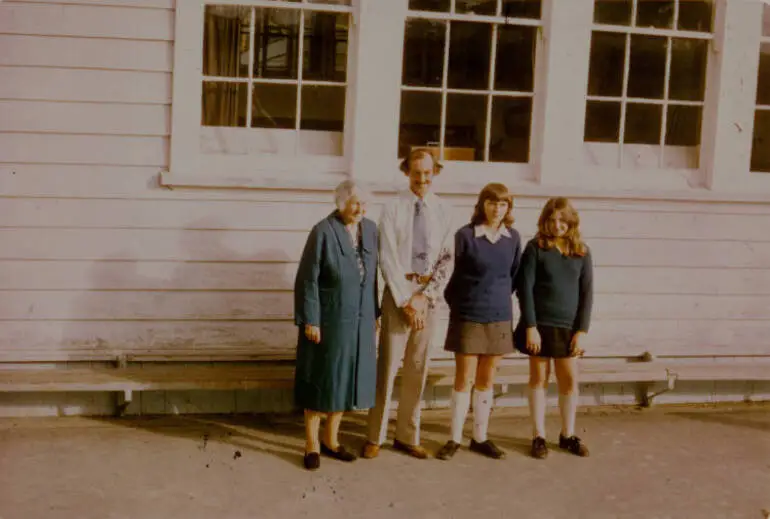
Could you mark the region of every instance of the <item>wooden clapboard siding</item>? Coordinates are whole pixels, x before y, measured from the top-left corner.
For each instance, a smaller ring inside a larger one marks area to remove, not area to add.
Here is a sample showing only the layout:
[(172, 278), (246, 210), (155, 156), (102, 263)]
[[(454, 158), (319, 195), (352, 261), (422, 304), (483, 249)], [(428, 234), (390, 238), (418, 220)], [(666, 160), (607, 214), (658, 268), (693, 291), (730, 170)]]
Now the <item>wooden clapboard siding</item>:
[[(298, 332), (292, 321), (292, 288), (297, 262), (309, 229), (332, 209), (330, 192), (288, 191), (169, 190), (158, 186), (157, 173), (168, 165), (173, 37), (174, 0), (7, 0), (0, 4), (0, 322), (0, 360), (58, 361), (79, 358), (110, 358), (120, 353), (215, 356), (230, 354), (291, 358)], [(594, 324), (585, 345), (591, 355), (635, 355), (647, 350), (656, 354), (707, 355), (766, 353), (770, 318), (770, 241), (756, 230), (770, 227), (770, 204), (754, 204), (578, 199), (584, 234), (593, 251), (596, 268), (596, 307)], [(532, 236), (544, 198), (521, 198), (516, 199), (516, 226), (526, 239)], [(456, 227), (468, 221), (475, 195), (447, 195)], [(378, 193), (368, 212), (375, 220), (391, 193)], [(441, 358), (446, 316), (444, 310), (432, 353)], [(394, 171), (393, 182), (403, 183), (403, 176)]]
[[(125, 260), (36, 260), (0, 260), (0, 290), (162, 290), (229, 290), (270, 291), (292, 290), (297, 264), (294, 260), (283, 262), (243, 262), (141, 261)], [(630, 294), (738, 296), (770, 296), (770, 269), (638, 267), (620, 267), (598, 266), (595, 287), (598, 294)], [(184, 276), (174, 275), (184, 271)]]
[(167, 137), (170, 129), (169, 107), (162, 105), (145, 105), (73, 103), (30, 101), (23, 102), (17, 101), (0, 100), (0, 132), (46, 133), (157, 137)]
[[(97, 229), (6, 228), (0, 230), (0, 259), (122, 260), (207, 261), (297, 261), (305, 242), (307, 231), (264, 230), (257, 231), (219, 230), (139, 229)], [(591, 243), (596, 266), (703, 268), (766, 268), (770, 262), (770, 243), (645, 239), (594, 238)], [(208, 228), (217, 221), (203, 216), (190, 224), (195, 228)]]
[(43, 67), (114, 70), (170, 73), (172, 69), (173, 49), (166, 41), (145, 40), (143, 41), (105, 38), (80, 38), (51, 36), (45, 37), (11, 34), (0, 34), (0, 46), (4, 51), (0, 56), (0, 65), (20, 67)]
[[(144, 320), (149, 319), (166, 320), (291, 320), (293, 315), (293, 295), (291, 291), (221, 291), (215, 290), (193, 291), (116, 291), (110, 290), (72, 291), (22, 290), (0, 292), (0, 320), (64, 320), (69, 319), (82, 320), (91, 319)], [(608, 294), (598, 293), (593, 314), (595, 321), (628, 320), (689, 320), (700, 321), (712, 319), (770, 321), (770, 296), (761, 296), (622, 294)], [(188, 276), (181, 265), (179, 271), (171, 276)]]
[(121, 103), (170, 104), (171, 96), (171, 74), (163, 72), (149, 72), (81, 69), (16, 67), (0, 66), (0, 98), (7, 99), (54, 101), (62, 102), (75, 101), (96, 103), (101, 102)]
[[(133, 227), (190, 228), (196, 218), (205, 217), (215, 222), (219, 229), (257, 230), (284, 229), (304, 232), (331, 211), (329, 200), (305, 205), (304, 210), (298, 213), (294, 205), (281, 201), (264, 202), (232, 201), (191, 202), (184, 200), (75, 200), (20, 198), (7, 201), (0, 209), (0, 214), (7, 223), (17, 226), (93, 227), (97, 221), (99, 226), (119, 228)], [(757, 234), (756, 228), (770, 228), (770, 214), (753, 216), (724, 214), (701, 214), (629, 210), (609, 212), (598, 208), (590, 208), (581, 212), (584, 238), (590, 242), (593, 238), (658, 239), (693, 241), (770, 242), (769, 238)], [(132, 108), (121, 105), (105, 105), (98, 119), (72, 125), (86, 130), (102, 129), (105, 134), (161, 133), (168, 128), (164, 125), (167, 109), (148, 105), (135, 117), (128, 115)], [(52, 118), (44, 123), (25, 115), (26, 107), (14, 103), (10, 119), (26, 124), (55, 126), (66, 124), (65, 113), (75, 114), (77, 110), (51, 110)], [(516, 209), (516, 226), (527, 239), (534, 233), (540, 208), (530, 206)], [(458, 227), (466, 223), (472, 207), (459, 206), (453, 211), (454, 223)], [(374, 203), (369, 206), (368, 216), (377, 220), (382, 204)], [(114, 122), (113, 112), (126, 114), (120, 123)], [(36, 106), (29, 111), (45, 111), (48, 107)], [(0, 115), (4, 114), (5, 103), (0, 102)], [(9, 123), (0, 121), (0, 129)]]
[(150, 40), (173, 41), (174, 12), (170, 9), (159, 9), (135, 7), (118, 7), (106, 5), (95, 6), (42, 3), (9, 2), (2, 6), (3, 13), (0, 17), (0, 33), (39, 36), (53, 36), (111, 38), (135, 40)]

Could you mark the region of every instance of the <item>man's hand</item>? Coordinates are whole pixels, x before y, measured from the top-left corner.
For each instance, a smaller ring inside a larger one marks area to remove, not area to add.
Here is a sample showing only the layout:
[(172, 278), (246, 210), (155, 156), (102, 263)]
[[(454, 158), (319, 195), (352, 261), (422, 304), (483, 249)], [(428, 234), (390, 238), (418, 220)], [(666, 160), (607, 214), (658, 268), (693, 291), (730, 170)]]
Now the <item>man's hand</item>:
[(304, 332), (307, 339), (315, 344), (319, 344), (321, 341), (321, 334), (320, 327), (311, 325), (307, 323), (304, 328)]
[(407, 304), (402, 308), (405, 314), (410, 326), (416, 330), (421, 330), (424, 328), (429, 304), (428, 298), (422, 293), (417, 293), (412, 296)]

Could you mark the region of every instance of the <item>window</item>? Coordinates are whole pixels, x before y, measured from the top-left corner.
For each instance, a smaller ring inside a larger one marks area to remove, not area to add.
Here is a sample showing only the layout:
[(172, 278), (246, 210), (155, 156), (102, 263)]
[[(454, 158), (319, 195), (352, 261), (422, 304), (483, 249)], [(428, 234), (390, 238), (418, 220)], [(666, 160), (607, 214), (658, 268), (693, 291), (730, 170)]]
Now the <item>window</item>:
[(410, 0), (405, 29), (398, 145), (398, 156), (402, 157), (415, 147), (434, 147), (444, 160), (525, 163), (529, 162), (532, 109), (535, 86), (535, 67), (538, 29), (541, 13), (541, 2), (530, 0)]
[(206, 5), (204, 19), (202, 119), (201, 147), (204, 153), (274, 153), (284, 155), (342, 155), (346, 92), (347, 48), (349, 26), (348, 13), (323, 11), (315, 6), (273, 1), (271, 7), (218, 5)]
[(689, 0), (595, 0), (594, 19), (591, 42), (584, 134), (588, 164), (626, 168), (697, 169), (705, 93), (708, 50), (712, 37), (713, 5), (711, 1)]
[(751, 159), (751, 170), (757, 172), (770, 172), (770, 8), (765, 4), (763, 14), (762, 37), (760, 47), (758, 78), (755, 115)]

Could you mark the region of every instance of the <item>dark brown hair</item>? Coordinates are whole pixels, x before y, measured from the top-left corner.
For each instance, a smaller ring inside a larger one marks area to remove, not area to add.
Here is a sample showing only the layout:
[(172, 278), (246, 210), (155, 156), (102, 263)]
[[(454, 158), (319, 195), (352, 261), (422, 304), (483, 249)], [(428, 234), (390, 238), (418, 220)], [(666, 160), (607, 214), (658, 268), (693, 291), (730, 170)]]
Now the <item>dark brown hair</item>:
[(563, 197), (556, 197), (548, 200), (543, 209), (538, 221), (538, 232), (535, 237), (540, 248), (547, 249), (551, 249), (556, 245), (557, 237), (552, 234), (549, 229), (548, 223), (554, 213), (557, 212), (562, 212), (562, 219), (568, 224), (568, 229), (563, 239), (567, 246), (567, 255), (580, 257), (585, 256), (587, 249), (585, 245), (582, 241), (579, 227), (580, 221), (578, 213), (572, 206), (569, 200)]
[(438, 159), (433, 150), (426, 148), (416, 148), (411, 150), (401, 162), (399, 168), (404, 174), (408, 174), (411, 164), (415, 161), (427, 156), (432, 158), (434, 165), (433, 175), (438, 175), (443, 167), (443, 165), (439, 163)]
[(495, 202), (503, 201), (508, 204), (508, 209), (501, 223), (508, 228), (514, 224), (514, 218), (512, 214), (513, 204), (513, 196), (509, 192), (505, 185), (498, 183), (488, 183), (482, 190), (479, 195), (471, 220), (472, 225), (480, 225), (486, 223), (486, 215), (484, 209), (484, 203), (488, 200)]

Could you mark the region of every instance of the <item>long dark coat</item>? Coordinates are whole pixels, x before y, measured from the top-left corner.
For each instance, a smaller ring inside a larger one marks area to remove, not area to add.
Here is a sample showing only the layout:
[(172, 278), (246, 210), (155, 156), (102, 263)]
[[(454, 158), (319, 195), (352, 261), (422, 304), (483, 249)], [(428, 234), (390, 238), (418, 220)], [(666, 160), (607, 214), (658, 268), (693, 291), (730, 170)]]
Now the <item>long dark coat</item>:
[[(375, 328), (379, 310), (377, 299), (378, 238), (376, 225), (365, 217), (361, 224), (362, 254), (366, 273), (362, 280), (352, 239), (335, 211), (312, 229), (304, 249), (295, 282), (295, 322), (298, 327), (298, 341), (295, 383), (295, 401), (299, 408), (323, 412), (335, 412), (374, 407), (376, 385), (376, 361)], [(304, 335), (304, 324), (319, 326), (321, 331), (321, 344), (311, 343)]]

